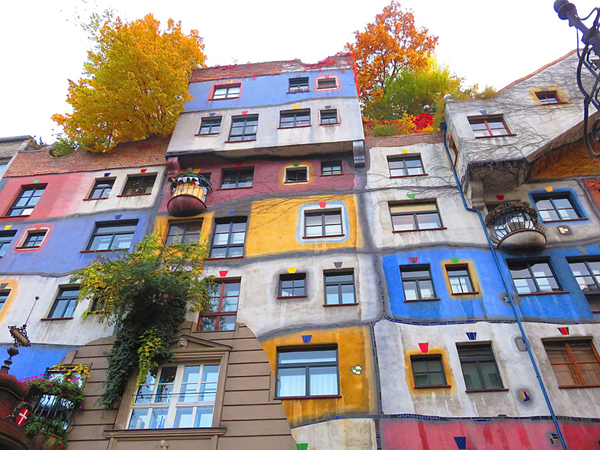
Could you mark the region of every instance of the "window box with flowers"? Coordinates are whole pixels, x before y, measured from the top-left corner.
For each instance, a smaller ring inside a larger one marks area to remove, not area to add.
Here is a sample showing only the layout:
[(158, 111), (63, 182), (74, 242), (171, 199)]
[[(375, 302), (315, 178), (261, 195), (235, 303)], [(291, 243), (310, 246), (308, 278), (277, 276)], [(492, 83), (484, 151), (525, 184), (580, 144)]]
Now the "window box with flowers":
[(190, 168), (184, 172), (180, 172), (176, 177), (172, 178), (171, 187), (172, 197), (169, 201), (167, 207), (170, 214), (176, 216), (191, 216), (199, 214), (206, 209), (205, 201), (207, 193), (213, 189), (208, 178), (198, 173), (196, 173)]
[(27, 438), (31, 448), (40, 449), (67, 449), (67, 437), (69, 433), (74, 412), (83, 408), (83, 386), (85, 379), (89, 377), (89, 370), (87, 366), (79, 365), (69, 369), (63, 366), (55, 366), (49, 369), (45, 376), (39, 376), (28, 378), (24, 382), (29, 388), (28, 400), (31, 412), (25, 426)]

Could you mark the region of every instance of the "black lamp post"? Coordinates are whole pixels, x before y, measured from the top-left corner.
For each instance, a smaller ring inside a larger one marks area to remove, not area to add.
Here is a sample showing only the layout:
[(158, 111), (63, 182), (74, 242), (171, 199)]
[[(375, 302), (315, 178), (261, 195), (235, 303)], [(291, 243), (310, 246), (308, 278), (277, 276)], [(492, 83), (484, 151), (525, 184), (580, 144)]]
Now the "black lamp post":
[[(577, 70), (577, 80), (578, 86), (584, 97), (584, 108), (583, 139), (589, 154), (595, 157), (600, 157), (600, 153), (596, 153), (592, 148), (589, 141), (588, 132), (594, 142), (600, 142), (600, 117), (595, 120), (590, 130), (588, 129), (589, 106), (591, 102), (599, 112), (600, 110), (600, 102), (599, 98), (600, 86), (600, 8), (594, 8), (590, 14), (584, 18), (579, 18), (575, 5), (566, 0), (556, 0), (554, 4), (554, 8), (560, 19), (569, 21), (569, 26), (574, 27), (582, 33), (581, 41), (586, 45), (582, 50), (578, 49), (579, 62)], [(593, 75), (593, 80), (591, 88), (585, 88), (582, 82), (582, 68), (585, 67)], [(595, 14), (592, 25), (588, 28), (583, 22), (589, 18)]]

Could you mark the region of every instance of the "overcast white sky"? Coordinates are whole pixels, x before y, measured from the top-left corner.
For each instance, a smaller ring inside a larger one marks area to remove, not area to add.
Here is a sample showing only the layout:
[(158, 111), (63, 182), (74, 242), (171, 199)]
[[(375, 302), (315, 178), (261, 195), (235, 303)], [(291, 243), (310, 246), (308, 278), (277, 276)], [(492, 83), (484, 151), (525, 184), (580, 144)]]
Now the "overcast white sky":
[[(109, 7), (116, 9), (124, 19), (133, 20), (151, 12), (164, 24), (168, 18), (182, 21), (184, 29), (197, 29), (205, 40), (208, 66), (300, 58), (303, 62), (314, 63), (343, 49), (344, 44), (352, 40), (354, 31), (363, 29), (391, 0), (294, 0), (231, 0), (220, 2), (204, 0), (187, 1), (175, 0), (118, 1), (112, 0), (41, 0), (19, 1), (1, 0), (0, 5), (0, 137), (30, 134), (41, 137), (48, 143), (54, 141), (53, 134), (59, 130), (50, 118), (53, 113), (70, 111), (66, 100), (68, 79), (78, 80), (90, 45), (78, 23), (94, 11), (100, 12)], [(469, 82), (501, 88), (513, 81), (564, 55), (576, 46), (575, 30), (559, 19), (553, 9), (553, 0), (506, 0), (499, 2), (479, 0), (403, 0), (402, 6), (413, 10), (418, 25), (427, 27), (432, 34), (439, 36), (438, 60)], [(597, 4), (597, 0), (573, 0), (581, 16), (586, 16)]]

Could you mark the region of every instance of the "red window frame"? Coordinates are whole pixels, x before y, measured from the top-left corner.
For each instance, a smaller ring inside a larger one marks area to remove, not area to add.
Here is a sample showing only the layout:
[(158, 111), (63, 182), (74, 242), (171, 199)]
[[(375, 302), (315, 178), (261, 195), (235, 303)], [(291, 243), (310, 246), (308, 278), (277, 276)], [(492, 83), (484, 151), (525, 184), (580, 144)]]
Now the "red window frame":
[[(600, 357), (592, 341), (587, 339), (580, 340), (545, 341), (544, 345), (548, 358), (559, 384), (559, 388), (568, 387), (579, 387), (600, 386), (600, 383), (588, 383), (585, 378), (580, 366), (583, 365), (589, 366), (594, 365), (597, 367), (591, 369), (595, 372), (595, 378), (600, 378)], [(578, 360), (571, 346), (574, 344), (588, 344), (593, 356), (593, 360), (587, 361)], [(567, 366), (571, 374), (575, 384), (560, 384), (561, 378), (561, 372), (554, 368), (560, 366)], [(567, 361), (554, 361), (549, 350), (562, 350), (563, 347), (566, 351), (567, 357)], [(589, 367), (585, 372), (587, 374), (591, 373)]]
[[(486, 138), (499, 137), (512, 136), (513, 134), (507, 125), (502, 115), (496, 115), (492, 116), (470, 117), (468, 119), (471, 126), (471, 128), (476, 138)], [(480, 124), (486, 125), (484, 130), (476, 129), (472, 126)], [(499, 124), (502, 123), (502, 127), (498, 126), (492, 126), (489, 124)], [(498, 133), (497, 130), (504, 130), (506, 133)], [(486, 135), (477, 135), (485, 130)]]
[[(198, 324), (198, 330), (207, 332), (214, 331), (225, 331), (220, 329), (220, 319), (224, 316), (237, 316), (239, 301), (239, 292), (241, 283), (241, 279), (225, 279), (221, 280), (215, 280), (215, 284), (220, 285), (218, 289), (218, 297), (214, 296), (209, 297), (212, 299), (218, 299), (218, 306), (216, 311), (204, 311), (200, 313), (200, 318)], [(227, 284), (238, 284), (238, 291), (237, 302), (235, 311), (223, 311), (224, 301), (227, 297), (225, 295), (225, 288)], [(214, 330), (202, 330), (202, 317), (216, 318)], [(232, 330), (224, 330), (227, 331), (234, 331)]]

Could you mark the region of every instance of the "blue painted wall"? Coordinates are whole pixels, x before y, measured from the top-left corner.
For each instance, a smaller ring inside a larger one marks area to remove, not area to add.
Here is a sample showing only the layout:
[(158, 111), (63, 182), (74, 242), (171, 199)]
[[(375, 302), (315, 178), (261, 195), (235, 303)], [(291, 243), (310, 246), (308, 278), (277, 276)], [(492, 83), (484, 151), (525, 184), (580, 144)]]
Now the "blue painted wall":
[[(223, 84), (224, 80), (190, 83), (188, 90), (194, 98), (183, 106), (185, 111), (218, 110), (225, 108), (253, 107), (277, 105), (284, 103), (331, 97), (357, 97), (357, 93), (352, 70), (323, 70), (312, 72), (294, 72), (275, 75), (261, 76), (253, 78), (234, 79), (242, 82), (242, 88), (240, 98), (236, 99), (209, 101), (208, 97), (211, 87), (215, 84)], [(337, 74), (341, 82), (341, 88), (333, 91), (314, 92), (314, 78), (326, 74)], [(301, 93), (288, 93), (289, 79), (299, 76), (308, 77), (310, 91)]]
[[(48, 344), (32, 344), (32, 347), (23, 348), (19, 348), (19, 354), (13, 358), (13, 363), (9, 370), (9, 374), (13, 375), (18, 379), (24, 379), (33, 376), (38, 376), (44, 373), (47, 368), (57, 364), (71, 351), (81, 346), (54, 345)], [(7, 345), (4, 349), (8, 349)]]

